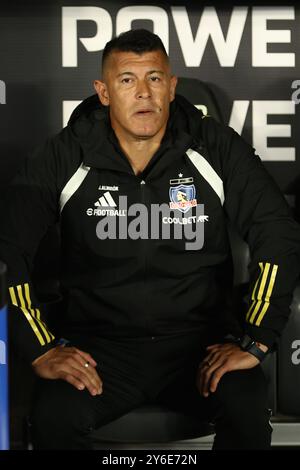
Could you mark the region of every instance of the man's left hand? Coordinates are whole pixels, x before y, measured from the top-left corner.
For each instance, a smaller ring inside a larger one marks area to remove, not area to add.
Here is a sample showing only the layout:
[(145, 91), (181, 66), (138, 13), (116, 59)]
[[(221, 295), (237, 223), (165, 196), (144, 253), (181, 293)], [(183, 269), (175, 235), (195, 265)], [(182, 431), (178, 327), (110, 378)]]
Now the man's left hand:
[[(201, 395), (206, 397), (211, 393), (215, 392), (220, 380), (224, 374), (230, 371), (252, 368), (259, 364), (259, 360), (251, 353), (241, 350), (239, 346), (233, 343), (227, 343), (223, 344), (215, 344), (207, 347), (208, 354), (200, 364), (198, 369), (196, 383), (198, 389)], [(268, 347), (261, 345), (263, 350)]]

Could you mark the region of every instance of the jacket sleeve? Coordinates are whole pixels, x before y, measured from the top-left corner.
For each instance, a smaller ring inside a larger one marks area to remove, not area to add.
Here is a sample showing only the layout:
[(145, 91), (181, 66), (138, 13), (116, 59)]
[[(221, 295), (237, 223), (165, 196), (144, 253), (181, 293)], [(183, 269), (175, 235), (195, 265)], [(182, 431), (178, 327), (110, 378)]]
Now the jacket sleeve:
[(289, 316), (293, 291), (299, 276), (300, 266), (300, 227), (293, 218), (291, 211), (283, 195), (257, 155), (252, 147), (248, 144), (232, 129), (213, 124), (215, 136), (221, 161), (225, 197), (224, 208), (227, 215), (249, 245), (251, 262), (249, 266), (250, 280), (250, 287), (247, 297), (247, 310), (244, 320), (245, 332), (254, 339), (270, 347), (274, 344), (281, 334)]
[(45, 145), (36, 151), (34, 155), (27, 159), (18, 172), (10, 185), (1, 197), (0, 212), (2, 222), (0, 228), (0, 259), (6, 263), (8, 270), (9, 301), (10, 305), (9, 311), (10, 339), (24, 358), (31, 362), (54, 345), (54, 336), (45, 323), (44, 316), (34, 292), (30, 274), (32, 270), (34, 257), (40, 242), (49, 227), (58, 220), (58, 213), (55, 154), (51, 140)]

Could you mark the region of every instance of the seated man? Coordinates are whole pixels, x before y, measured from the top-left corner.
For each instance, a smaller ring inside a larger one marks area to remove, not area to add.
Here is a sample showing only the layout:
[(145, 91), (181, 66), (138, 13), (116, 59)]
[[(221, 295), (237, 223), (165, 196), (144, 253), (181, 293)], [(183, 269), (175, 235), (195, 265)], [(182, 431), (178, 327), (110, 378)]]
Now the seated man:
[[(214, 421), (216, 428), (215, 449), (268, 449), (271, 441), (266, 385), (260, 362), (277, 341), (288, 318), (292, 292), (299, 273), (300, 259), (300, 231), (281, 193), (250, 146), (231, 129), (205, 116), (182, 96), (175, 96), (176, 77), (171, 74), (168, 57), (159, 37), (143, 29), (124, 33), (107, 43), (103, 53), (102, 80), (95, 80), (95, 88), (101, 103), (88, 99), (75, 110), (67, 127), (41, 147), (14, 179), (2, 212), (0, 256), (8, 265), (13, 329), (12, 338), (40, 378), (36, 392), (32, 417), (35, 449), (91, 449), (90, 432), (143, 403), (162, 403)], [(30, 276), (33, 257), (47, 228), (59, 221), (61, 231), (61, 291), (64, 298), (60, 326), (63, 338), (57, 338), (48, 328), (34, 293)], [(232, 264), (227, 229), (229, 219), (249, 244), (251, 253), (249, 303), (242, 325), (235, 318), (232, 307)]]

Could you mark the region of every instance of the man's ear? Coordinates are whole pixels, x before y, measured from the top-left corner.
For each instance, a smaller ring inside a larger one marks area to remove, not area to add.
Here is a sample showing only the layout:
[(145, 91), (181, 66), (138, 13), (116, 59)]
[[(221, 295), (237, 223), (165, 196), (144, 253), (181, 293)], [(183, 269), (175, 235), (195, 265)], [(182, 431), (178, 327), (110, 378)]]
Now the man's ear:
[(177, 80), (178, 81), (176, 76), (172, 76), (170, 80), (170, 102), (172, 102), (175, 98), (175, 93), (177, 84)]
[(97, 94), (101, 103), (105, 106), (109, 106), (109, 101), (110, 103), (109, 96), (109, 95), (106, 84), (103, 82), (99, 80), (95, 80), (94, 83), (94, 87)]

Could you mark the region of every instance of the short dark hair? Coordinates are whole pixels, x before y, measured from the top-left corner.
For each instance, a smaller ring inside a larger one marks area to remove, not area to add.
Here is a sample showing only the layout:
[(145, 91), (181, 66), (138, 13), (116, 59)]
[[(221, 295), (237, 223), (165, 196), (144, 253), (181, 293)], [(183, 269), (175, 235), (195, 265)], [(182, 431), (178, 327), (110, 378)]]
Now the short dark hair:
[(162, 41), (159, 36), (145, 29), (135, 29), (122, 33), (118, 36), (114, 38), (106, 44), (103, 51), (102, 60), (102, 71), (108, 56), (114, 51), (127, 52), (133, 52), (137, 54), (142, 54), (146, 52), (161, 50), (165, 55), (168, 60), (168, 56)]

